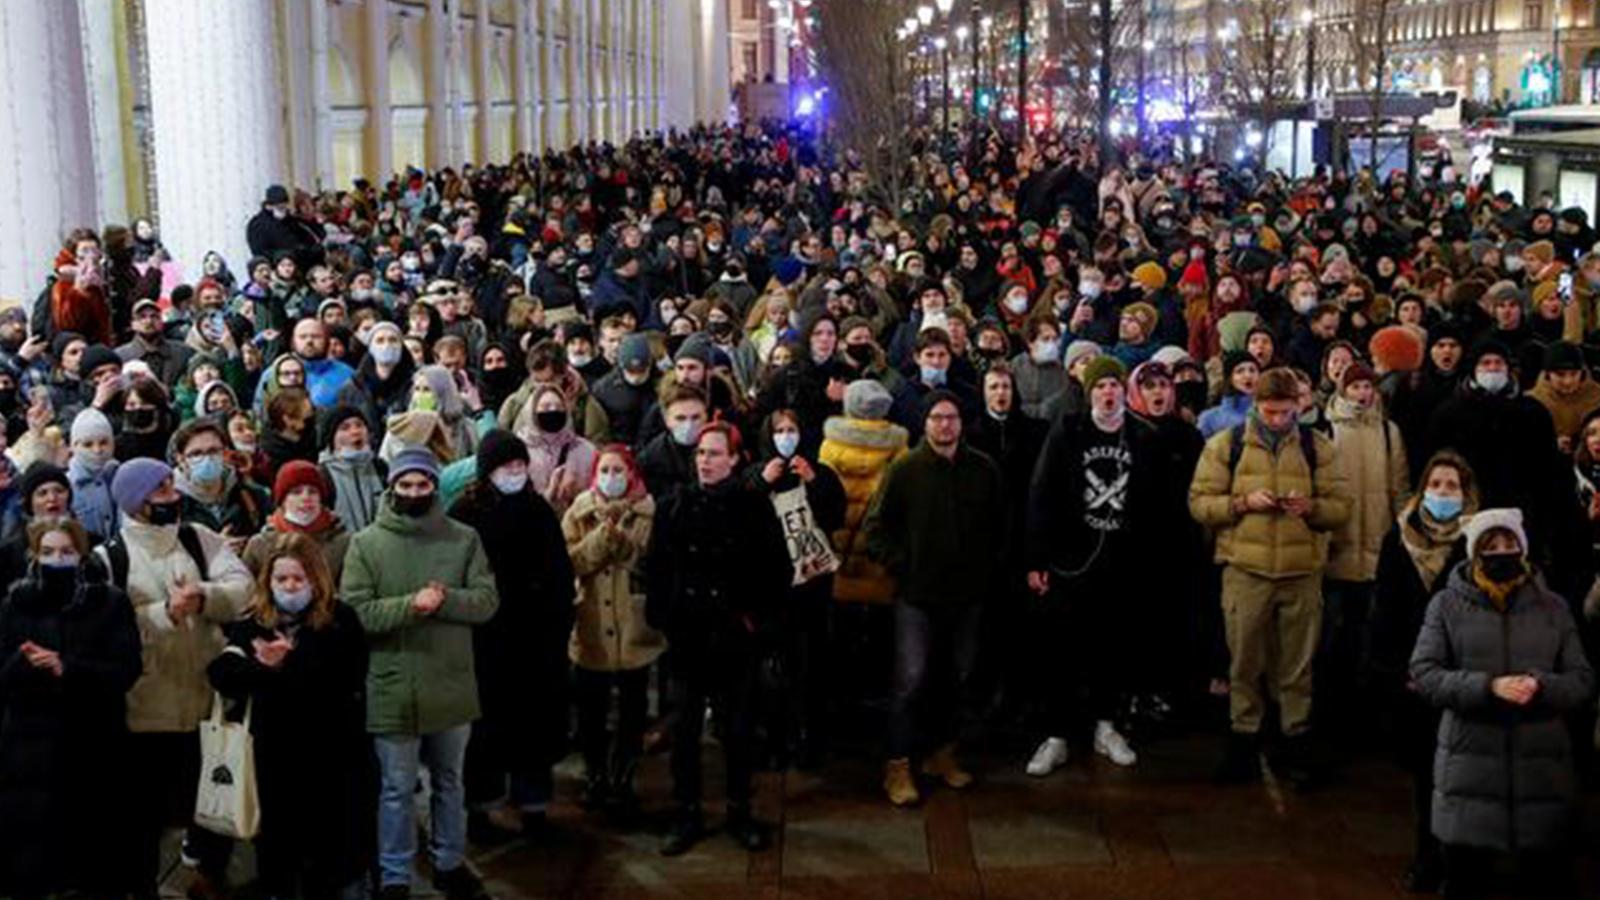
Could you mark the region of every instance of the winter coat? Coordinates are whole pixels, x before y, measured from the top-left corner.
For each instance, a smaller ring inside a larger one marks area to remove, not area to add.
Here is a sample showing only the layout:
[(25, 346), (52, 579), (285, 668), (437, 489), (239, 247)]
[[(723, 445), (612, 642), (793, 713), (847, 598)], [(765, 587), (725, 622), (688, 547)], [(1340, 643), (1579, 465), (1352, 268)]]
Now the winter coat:
[(1377, 569), (1379, 550), (1409, 494), (1409, 473), (1403, 439), (1397, 426), (1384, 418), (1381, 410), (1375, 405), (1364, 410), (1352, 410), (1336, 399), (1327, 410), (1333, 429), (1333, 454), (1343, 470), (1346, 487), (1352, 503), (1349, 519), (1333, 531), (1325, 575), (1331, 579), (1362, 582), (1371, 581)]
[(102, 539), (116, 533), (122, 520), (121, 511), (112, 498), (110, 491), (111, 482), (119, 465), (115, 460), (109, 460), (99, 473), (89, 473), (79, 457), (75, 455), (68, 462), (67, 470), (72, 492), (72, 514), (90, 534)]
[(608, 418), (611, 440), (631, 446), (637, 446), (644, 413), (654, 405), (655, 390), (651, 381), (637, 386), (628, 383), (620, 367), (611, 370), (594, 382), (589, 389), (592, 399), (598, 403)]
[[(334, 607), (334, 619), (321, 629), (280, 623), (277, 632), (248, 617), (225, 627), (228, 649), (212, 660), (207, 673), (216, 690), (230, 700), (251, 703), (251, 729), (262, 820), (261, 828), (264, 835), (297, 834), (303, 845), (319, 846), (324, 857), (343, 864), (342, 881), (353, 880), (362, 870), (363, 829), (369, 828), (376, 812), (370, 739), (366, 732), (367, 645), (358, 616), (342, 602)], [(255, 660), (254, 640), (272, 641), (279, 632), (289, 634), (294, 645), (278, 669), (269, 669)]]
[(700, 667), (722, 657), (747, 655), (755, 649), (757, 635), (768, 632), (777, 618), (777, 606), (793, 581), (793, 570), (785, 538), (768, 499), (750, 490), (734, 476), (710, 487), (694, 484), (676, 489), (659, 501), (646, 562), (647, 623), (666, 634), (674, 649), (674, 666)]
[[(490, 620), (498, 606), (494, 575), (479, 537), (470, 527), (448, 519), (437, 501), (423, 517), (409, 517), (395, 511), (387, 494), (374, 523), (352, 537), (341, 582), (341, 596), (358, 614), (367, 633), (370, 659), (367, 681), (367, 728), (370, 733), (418, 736), (437, 733), (477, 719), (480, 709), (473, 659), (473, 627)], [(434, 579), (447, 587), (445, 603), (430, 616), (419, 614), (412, 607), (413, 595)]]
[(175, 385), (186, 371), (189, 360), (194, 351), (182, 342), (158, 337), (153, 342), (137, 336), (130, 341), (115, 348), (117, 356), (125, 362), (140, 360), (147, 364), (158, 381), (165, 385)]
[(972, 447), (988, 455), (1001, 469), (1006, 496), (1005, 545), (1008, 574), (1021, 571), (1022, 545), (1031, 482), (1042, 448), (1051, 429), (1049, 424), (1015, 410), (1001, 421), (986, 413), (980, 415), (973, 430), (966, 433)]
[(968, 607), (992, 595), (1001, 578), (1006, 503), (1000, 470), (991, 458), (962, 442), (952, 459), (946, 459), (924, 442), (891, 464), (873, 499), (864, 525), (870, 553), (896, 578), (899, 600), (929, 609)]
[(658, 501), (675, 488), (692, 484), (696, 478), (693, 456), (695, 448), (678, 445), (670, 433), (662, 432), (651, 439), (638, 454), (638, 464), (650, 492)]
[[(103, 862), (85, 866), (84, 846), (113, 847), (132, 838), (125, 826), (130, 780), (139, 776), (124, 765), (127, 731), (125, 696), (140, 675), (139, 633), (127, 596), (107, 584), (82, 582), (67, 599), (46, 593), (35, 580), (17, 581), (0, 607), (0, 892), (21, 896), (54, 893), (70, 887), (108, 889), (91, 893), (115, 894), (117, 872), (108, 872)], [(19, 648), (27, 640), (61, 654), (64, 674), (59, 678), (28, 663)]]
[[(235, 620), (245, 605), (251, 586), (250, 571), (217, 533), (201, 525), (186, 525), (196, 533), (206, 564), (205, 578), (179, 539), (178, 526), (156, 526), (125, 518), (118, 536), (128, 555), (126, 594), (134, 607), (142, 648), (142, 674), (127, 696), (128, 727), (134, 732), (193, 732), (210, 710), (212, 693), (205, 677), (205, 667), (223, 646), (221, 625)], [(180, 623), (172, 620), (166, 611), (170, 585), (182, 582), (200, 585), (205, 597), (199, 614)], [(112, 571), (105, 546), (96, 551), (106, 572)]]
[[(649, 494), (609, 502), (592, 489), (580, 493), (562, 519), (562, 529), (577, 581), (576, 616), (567, 654), (574, 665), (590, 671), (632, 671), (648, 666), (666, 649), (665, 637), (647, 623), (643, 557), (648, 548), (656, 506)], [(620, 512), (615, 534), (601, 527), (607, 513)]]
[(550, 765), (565, 751), (567, 705), (565, 688), (569, 677), (566, 654), (573, 619), (574, 575), (559, 520), (548, 503), (529, 485), (515, 495), (507, 495), (479, 480), (451, 507), (450, 517), (476, 532), (493, 574), (499, 605), (489, 620), (473, 629), (473, 658), (484, 717), (497, 723), (492, 736), (503, 745), (492, 749), (492, 755)]
[[(1275, 453), (1261, 436), (1253, 418), (1244, 424), (1244, 445), (1237, 467), (1229, 469), (1233, 429), (1216, 433), (1207, 442), (1196, 469), (1189, 495), (1190, 512), (1198, 522), (1216, 531), (1215, 560), (1267, 578), (1288, 578), (1321, 572), (1325, 562), (1324, 534), (1343, 524), (1350, 516), (1351, 502), (1342, 471), (1330, 440), (1313, 431), (1306, 431), (1315, 442), (1315, 473), (1300, 445), (1303, 431), (1296, 429), (1281, 437)], [(1235, 514), (1230, 503), (1260, 489), (1272, 490), (1280, 499), (1293, 493), (1312, 499), (1310, 512), (1303, 519), (1276, 511)]]
[(886, 570), (868, 554), (864, 523), (869, 504), (890, 465), (907, 451), (907, 435), (904, 429), (888, 421), (833, 417), (824, 423), (824, 439), (817, 458), (839, 476), (845, 494), (846, 506), (843, 527), (833, 533), (833, 546), (840, 559), (840, 568), (834, 575), (834, 596), (839, 601), (884, 603), (893, 599), (894, 585)]
[(526, 444), (529, 454), (528, 472), (530, 483), (551, 505), (558, 516), (563, 513), (574, 495), (570, 493), (563, 493), (563, 485), (557, 483), (558, 469), (565, 473), (565, 484), (583, 485), (588, 481), (596, 463), (597, 453), (595, 445), (574, 433), (570, 423), (554, 434), (538, 431), (531, 423), (531, 402), (518, 419), (516, 433)]
[[(582, 377), (574, 370), (568, 370), (557, 385), (566, 399), (572, 426), (583, 437), (598, 446), (609, 442), (611, 433), (610, 424), (605, 408), (590, 395)], [(515, 432), (517, 420), (540, 386), (530, 380), (523, 383), (503, 402), (498, 412), (499, 427)]]
[(383, 478), (374, 459), (370, 456), (362, 461), (352, 461), (341, 458), (329, 451), (324, 451), (319, 457), (319, 467), (334, 488), (332, 510), (352, 533), (362, 529), (374, 521), (385, 486)]
[(1197, 425), (1203, 437), (1208, 439), (1219, 432), (1226, 431), (1246, 421), (1253, 406), (1253, 398), (1243, 394), (1231, 394), (1223, 397), (1217, 405), (1202, 412), (1198, 419)]
[(1541, 373), (1536, 386), (1528, 392), (1528, 396), (1541, 403), (1551, 415), (1556, 438), (1574, 439), (1578, 437), (1583, 420), (1590, 413), (1600, 407), (1600, 385), (1585, 373), (1583, 380), (1572, 394), (1559, 394), (1550, 384), (1548, 373)]
[(400, 360), (386, 378), (380, 378), (371, 354), (365, 357), (352, 377), (339, 388), (336, 399), (337, 404), (353, 406), (361, 411), (373, 434), (379, 434), (389, 416), (404, 412), (408, 409), (416, 365), (409, 352), (402, 352)]
[(200, 499), (185, 488), (187, 484), (180, 473), (176, 479), (182, 495), (180, 517), (183, 522), (201, 525), (219, 533), (226, 529), (232, 537), (242, 537), (254, 534), (264, 526), (272, 508), (270, 496), (265, 489), (236, 477), (231, 468), (226, 475), (230, 482), (220, 501), (214, 504)]
[(1030, 353), (1025, 352), (1016, 355), (1010, 362), (1016, 389), (1016, 402), (1023, 414), (1035, 418), (1043, 418), (1043, 406), (1047, 400), (1065, 388), (1069, 379), (1065, 368), (1058, 359), (1042, 364), (1035, 361)]
[[(1409, 669), (1422, 697), (1443, 710), (1434, 762), (1433, 832), (1443, 843), (1513, 851), (1561, 846), (1576, 835), (1576, 778), (1565, 715), (1593, 701), (1594, 677), (1565, 600), (1549, 590), (1537, 574), (1515, 589), (1501, 612), (1475, 583), (1470, 560), (1455, 567), (1446, 587), (1430, 601)], [(1539, 691), (1528, 705), (1519, 707), (1494, 696), (1489, 685), (1495, 676), (1531, 673), (1539, 682)]]

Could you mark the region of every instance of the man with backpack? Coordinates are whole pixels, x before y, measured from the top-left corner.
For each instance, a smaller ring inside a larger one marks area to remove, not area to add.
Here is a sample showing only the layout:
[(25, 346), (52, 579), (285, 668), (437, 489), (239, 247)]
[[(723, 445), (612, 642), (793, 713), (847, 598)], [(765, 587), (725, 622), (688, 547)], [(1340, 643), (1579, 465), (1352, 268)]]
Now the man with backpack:
[(1255, 387), (1254, 406), (1244, 424), (1211, 436), (1203, 452), (1190, 488), (1190, 508), (1195, 520), (1216, 531), (1216, 561), (1222, 565), (1222, 602), (1229, 661), (1231, 734), (1217, 780), (1227, 783), (1245, 782), (1258, 775), (1259, 736), (1266, 708), (1263, 678), (1273, 685), (1284, 741), (1280, 758), (1287, 778), (1299, 784), (1309, 780), (1307, 743), (1312, 701), (1312, 662), (1320, 635), (1322, 608), (1321, 575), (1326, 559), (1326, 534), (1346, 522), (1352, 505), (1331, 441), (1297, 422), (1298, 382), (1290, 371), (1280, 368), (1263, 373)]
[[(252, 581), (248, 568), (229, 548), (226, 539), (204, 526), (178, 522), (182, 498), (174, 486), (172, 469), (161, 461), (140, 457), (119, 466), (110, 491), (123, 516), (119, 532), (96, 552), (114, 584), (125, 590), (133, 606), (141, 638), (144, 672), (127, 696), (130, 760), (138, 797), (128, 808), (139, 820), (132, 864), (135, 896), (156, 897), (162, 833), (168, 827), (192, 822), (201, 763), (198, 724), (209, 714), (213, 693), (205, 669), (225, 645), (220, 625), (235, 620), (248, 602)], [(191, 825), (183, 844), (183, 858), (199, 870), (190, 897), (218, 896), (231, 850), (231, 840)]]

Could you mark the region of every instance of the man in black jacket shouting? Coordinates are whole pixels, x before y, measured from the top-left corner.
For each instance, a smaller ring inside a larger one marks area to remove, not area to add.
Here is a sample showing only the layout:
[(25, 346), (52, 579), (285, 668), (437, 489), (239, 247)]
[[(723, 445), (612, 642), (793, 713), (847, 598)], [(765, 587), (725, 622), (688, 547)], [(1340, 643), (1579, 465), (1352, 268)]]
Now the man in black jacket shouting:
[(754, 819), (750, 809), (754, 709), (762, 642), (778, 612), (774, 607), (794, 580), (786, 539), (770, 502), (733, 477), (741, 458), (738, 431), (718, 421), (701, 428), (695, 447), (696, 484), (681, 486), (666, 495), (657, 511), (647, 562), (647, 619), (668, 637), (676, 712), (671, 763), (678, 814), (662, 847), (662, 855), (675, 856), (687, 852), (705, 835), (701, 812), (701, 737), (707, 702), (715, 704), (722, 727), (728, 809), (725, 831), (746, 850), (764, 850), (770, 842), (770, 827)]

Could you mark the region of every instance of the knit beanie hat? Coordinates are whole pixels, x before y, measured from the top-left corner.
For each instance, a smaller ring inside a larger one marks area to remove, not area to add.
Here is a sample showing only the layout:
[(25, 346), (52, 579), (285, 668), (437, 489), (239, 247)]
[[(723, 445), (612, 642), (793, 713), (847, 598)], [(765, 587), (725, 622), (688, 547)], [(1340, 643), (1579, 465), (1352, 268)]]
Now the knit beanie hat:
[(1145, 302), (1136, 302), (1127, 305), (1122, 311), (1123, 316), (1132, 318), (1139, 324), (1141, 333), (1145, 338), (1149, 338), (1153, 332), (1159, 320), (1159, 313), (1153, 305)]
[(124, 514), (134, 515), (144, 506), (149, 496), (157, 490), (163, 481), (172, 476), (173, 470), (165, 462), (147, 457), (136, 457), (121, 464), (113, 478), (111, 492), (113, 500)]
[[(359, 418), (365, 423), (364, 415), (357, 407), (347, 404), (340, 404), (328, 408), (322, 413), (318, 424), (320, 444), (323, 449), (332, 450), (334, 438), (342, 424), (350, 419)], [(369, 430), (370, 437), (371, 424), (367, 422)]]
[(651, 358), (651, 352), (648, 338), (643, 333), (632, 333), (623, 339), (618, 351), (618, 365), (623, 368), (646, 369), (650, 366)]
[(843, 403), (844, 414), (852, 418), (868, 420), (881, 420), (886, 418), (893, 402), (892, 395), (880, 382), (872, 379), (858, 379), (847, 386)]
[(383, 320), (375, 324), (368, 333), (367, 343), (371, 345), (375, 339), (381, 332), (392, 331), (394, 336), (399, 339), (403, 339), (404, 334), (397, 324), (391, 321)]
[(952, 403), (963, 416), (967, 413), (958, 395), (948, 390), (940, 388), (931, 391), (922, 399), (920, 414), (921, 421), (925, 421), (935, 407), (942, 403), (947, 402)]
[(33, 463), (22, 474), (19, 485), (21, 502), (25, 515), (32, 516), (32, 500), (34, 492), (45, 484), (58, 484), (66, 490), (70, 499), (72, 491), (66, 471), (60, 467), (45, 461), (41, 460)]
[(1517, 539), (1525, 558), (1528, 552), (1528, 544), (1523, 522), (1523, 514), (1520, 508), (1493, 508), (1479, 511), (1465, 521), (1464, 530), (1468, 551), (1475, 559), (1478, 555), (1478, 547), (1480, 540), (1492, 530), (1503, 529), (1510, 531)]
[(1403, 325), (1391, 325), (1378, 330), (1369, 341), (1369, 353), (1375, 365), (1387, 372), (1412, 372), (1421, 368), (1424, 355), (1423, 338), (1413, 328)]
[(112, 426), (108, 418), (96, 408), (90, 406), (83, 409), (73, 419), (70, 432), (70, 443), (76, 444), (82, 441), (114, 437)]
[(419, 472), (427, 476), (437, 485), (440, 479), (440, 466), (437, 457), (430, 451), (417, 447), (412, 447), (398, 452), (390, 463), (388, 484), (392, 486), (399, 478), (408, 473)]
[(1257, 313), (1246, 311), (1236, 311), (1226, 315), (1218, 322), (1217, 329), (1220, 348), (1224, 351), (1243, 351), (1246, 346), (1249, 332), (1261, 322)]
[(1222, 357), (1223, 373), (1223, 393), (1232, 393), (1232, 379), (1234, 371), (1239, 365), (1247, 364), (1258, 365), (1257, 361), (1245, 351), (1239, 350), (1225, 352)]
[(1165, 271), (1158, 263), (1147, 261), (1135, 267), (1131, 275), (1132, 279), (1148, 290), (1155, 291), (1163, 289), (1167, 283), (1167, 276)]
[(1159, 349), (1151, 356), (1150, 361), (1161, 363), (1169, 368), (1192, 358), (1184, 348), (1174, 345), (1168, 345)]
[(1543, 265), (1548, 265), (1553, 261), (1555, 254), (1554, 244), (1548, 240), (1539, 240), (1527, 245), (1523, 252), (1533, 256)]
[(306, 460), (295, 460), (282, 465), (277, 472), (273, 487), (273, 499), (275, 506), (281, 507), (290, 493), (296, 488), (309, 485), (317, 489), (325, 502), (330, 498), (330, 486), (316, 465)]
[[(479, 481), (487, 481), (494, 471), (504, 465), (518, 461), (527, 463), (530, 458), (526, 443), (510, 431), (497, 428), (486, 433), (481, 441), (476, 454), (476, 474)], [(580, 477), (588, 473), (579, 473)]]
[(1545, 353), (1544, 371), (1580, 371), (1586, 369), (1582, 348), (1578, 345), (1570, 342), (1562, 341), (1550, 345)]
[(1357, 361), (1351, 363), (1344, 372), (1340, 381), (1341, 390), (1359, 381), (1376, 382), (1376, 376), (1373, 370), (1362, 362)]
[(1179, 285), (1190, 285), (1204, 287), (1207, 283), (1207, 273), (1203, 261), (1199, 259), (1193, 259), (1185, 267), (1179, 281)]
[(1080, 361), (1088, 357), (1099, 356), (1102, 352), (1100, 345), (1092, 340), (1081, 339), (1072, 341), (1067, 347), (1064, 357), (1064, 367), (1069, 370)]
[(709, 336), (702, 332), (695, 332), (685, 339), (674, 358), (675, 362), (687, 359), (698, 361), (709, 368), (712, 363), (712, 342)]
[(74, 331), (59, 331), (51, 341), (50, 346), (51, 359), (60, 361), (70, 343), (85, 340), (82, 334)]
[(1100, 380), (1106, 378), (1114, 378), (1120, 382), (1125, 380), (1127, 371), (1122, 362), (1116, 358), (1108, 355), (1100, 355), (1086, 363), (1082, 375), (1082, 384), (1085, 389), (1091, 389)]
[(79, 368), (80, 376), (86, 380), (90, 377), (95, 370), (107, 365), (115, 365), (121, 368), (123, 361), (112, 348), (102, 344), (92, 344), (84, 349), (80, 359)]

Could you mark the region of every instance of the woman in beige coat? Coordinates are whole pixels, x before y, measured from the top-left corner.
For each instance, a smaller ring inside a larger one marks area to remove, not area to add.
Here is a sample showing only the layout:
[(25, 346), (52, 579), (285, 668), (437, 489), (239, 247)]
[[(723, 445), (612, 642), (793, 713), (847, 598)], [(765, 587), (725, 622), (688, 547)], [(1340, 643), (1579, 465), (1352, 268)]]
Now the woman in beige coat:
[[(665, 638), (646, 623), (641, 560), (648, 546), (655, 507), (631, 452), (623, 445), (609, 445), (599, 452), (587, 489), (578, 494), (563, 517), (562, 527), (577, 580), (576, 612), (569, 653), (575, 668), (579, 738), (587, 773), (585, 805), (592, 810), (611, 803), (624, 812), (636, 805), (632, 781), (645, 730), (649, 667), (666, 648)], [(618, 688), (618, 727), (614, 743), (607, 729), (612, 684)]]
[(1328, 402), (1327, 413), (1332, 426), (1334, 451), (1353, 501), (1349, 518), (1332, 533), (1324, 587), (1323, 624), (1314, 681), (1316, 718), (1330, 731), (1346, 733), (1357, 708), (1353, 685), (1364, 664), (1362, 649), (1367, 617), (1374, 593), (1378, 562), (1384, 539), (1405, 506), (1410, 490), (1405, 450), (1399, 427), (1385, 418), (1375, 387), (1375, 373), (1363, 364), (1354, 363), (1342, 374), (1339, 392)]

